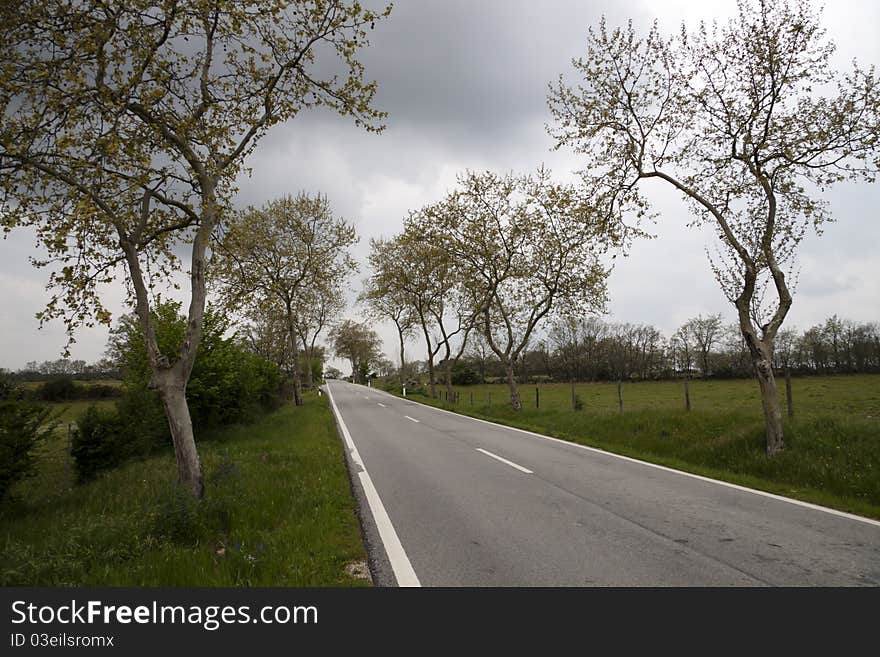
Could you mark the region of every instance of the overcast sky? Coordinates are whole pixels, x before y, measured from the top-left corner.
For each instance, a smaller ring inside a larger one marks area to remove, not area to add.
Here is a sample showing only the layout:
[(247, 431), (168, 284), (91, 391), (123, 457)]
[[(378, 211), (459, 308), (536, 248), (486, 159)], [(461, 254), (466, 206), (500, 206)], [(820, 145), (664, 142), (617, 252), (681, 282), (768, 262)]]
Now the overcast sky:
[[(553, 152), (544, 126), (550, 119), (546, 103), (547, 83), (569, 70), (571, 58), (583, 54), (586, 29), (604, 14), (611, 26), (632, 18), (637, 29), (647, 28), (656, 17), (667, 34), (681, 23), (728, 16), (735, 11), (735, 0), (601, 0), (400, 0), (388, 20), (378, 24), (362, 57), (369, 77), (378, 80), (377, 106), (389, 113), (385, 132), (369, 135), (329, 112), (302, 115), (266, 136), (249, 161), (253, 175), (240, 181), (239, 205), (260, 204), (275, 197), (300, 191), (327, 193), (336, 213), (355, 223), (362, 241), (354, 251), (363, 268), (352, 284), (352, 299), (366, 274), (366, 253), (370, 237), (390, 236), (399, 231), (407, 211), (437, 200), (454, 185), (456, 174), (467, 169), (528, 172), (544, 162), (560, 179), (573, 181), (579, 158), (570, 152)], [(711, 275), (705, 252), (713, 236), (685, 228), (689, 217), (680, 199), (657, 183), (646, 187), (662, 215), (653, 230), (657, 238), (638, 242), (627, 259), (619, 260), (610, 280), (609, 320), (652, 324), (668, 335), (690, 316), (719, 312), (732, 319), (731, 309)], [(809, 236), (801, 246), (799, 283), (786, 325), (806, 328), (833, 314), (861, 321), (880, 321), (880, 185), (845, 184), (826, 195), (836, 222), (827, 226), (822, 237)], [(63, 326), (56, 324), (39, 329), (35, 315), (48, 299), (43, 287), (48, 273), (31, 268), (27, 256), (35, 254), (33, 236), (22, 230), (0, 244), (0, 367), (19, 369), (28, 361), (58, 358), (66, 340)], [(873, 0), (837, 0), (824, 15), (824, 24), (838, 45), (837, 62), (844, 67), (855, 57), (862, 65), (880, 64), (880, 4)], [(101, 327), (79, 331), (71, 356), (92, 362), (103, 354), (108, 331)], [(106, 298), (115, 315), (127, 311), (123, 286), (105, 289)], [(395, 335), (391, 325), (376, 327), (385, 340), (386, 353), (396, 361)], [(412, 343), (409, 358), (424, 358), (422, 344)], [(359, 309), (351, 307), (348, 314), (357, 318)]]

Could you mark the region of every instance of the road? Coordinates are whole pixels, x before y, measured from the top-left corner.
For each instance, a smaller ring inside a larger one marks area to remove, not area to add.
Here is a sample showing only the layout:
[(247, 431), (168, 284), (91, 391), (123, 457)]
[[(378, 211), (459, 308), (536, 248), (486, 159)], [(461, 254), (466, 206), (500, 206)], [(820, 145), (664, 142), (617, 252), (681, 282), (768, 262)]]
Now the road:
[(330, 395), (370, 506), (397, 581), (402, 585), (451, 586), (880, 586), (880, 523), (795, 502), (435, 409), (362, 386), (331, 380)]

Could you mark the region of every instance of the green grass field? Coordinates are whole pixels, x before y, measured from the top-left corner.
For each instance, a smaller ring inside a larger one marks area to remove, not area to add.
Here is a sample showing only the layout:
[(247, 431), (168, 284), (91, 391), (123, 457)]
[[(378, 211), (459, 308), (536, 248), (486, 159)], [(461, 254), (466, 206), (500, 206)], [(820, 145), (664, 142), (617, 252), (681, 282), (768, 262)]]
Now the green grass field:
[[(459, 402), (445, 402), (445, 388), (440, 387), (441, 399), (414, 398), (456, 411), (728, 481), (880, 519), (880, 375), (857, 375), (793, 379), (794, 419), (785, 418), (786, 450), (772, 459), (765, 456), (763, 421), (757, 383), (749, 380), (719, 381), (690, 381), (691, 412), (685, 411), (683, 382), (677, 381), (623, 383), (623, 412), (619, 411), (617, 383), (576, 384), (575, 393), (583, 402), (583, 410), (573, 411), (570, 384), (542, 384), (538, 386), (539, 408), (535, 404), (535, 385), (521, 385), (523, 408), (519, 413), (510, 409), (508, 386), (495, 384), (455, 388)], [(785, 414), (784, 380), (779, 382)]]
[[(61, 426), (50, 444), (42, 446), (36, 475), (13, 488), (14, 499), (0, 508), (0, 585), (250, 586), (355, 586), (369, 583), (348, 574), (346, 567), (366, 560), (340, 441), (326, 399), (308, 395), (304, 407), (286, 406), (251, 425), (228, 428), (199, 444), (207, 481), (207, 497), (197, 504), (178, 492), (173, 454), (169, 453), (126, 464), (88, 484), (68, 487), (65, 478), (66, 432)], [(88, 403), (58, 404), (70, 419)]]

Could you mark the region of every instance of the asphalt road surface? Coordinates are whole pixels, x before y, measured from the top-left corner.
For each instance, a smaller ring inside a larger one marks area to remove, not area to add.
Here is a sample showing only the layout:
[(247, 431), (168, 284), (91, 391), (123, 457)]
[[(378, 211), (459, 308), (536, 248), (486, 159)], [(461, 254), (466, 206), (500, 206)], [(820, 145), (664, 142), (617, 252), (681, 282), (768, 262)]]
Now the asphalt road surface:
[(398, 584), (428, 586), (875, 586), (880, 585), (880, 523), (783, 499), (434, 409), (366, 387), (332, 380), (328, 385), (356, 476), (360, 479), (381, 540), (372, 547), (386, 553)]

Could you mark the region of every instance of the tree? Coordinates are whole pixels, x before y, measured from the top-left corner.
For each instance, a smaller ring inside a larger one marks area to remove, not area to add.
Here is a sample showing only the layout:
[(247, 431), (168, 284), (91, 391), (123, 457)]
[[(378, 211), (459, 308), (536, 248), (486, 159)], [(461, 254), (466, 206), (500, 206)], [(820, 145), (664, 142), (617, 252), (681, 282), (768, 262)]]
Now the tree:
[(306, 289), (299, 299), (298, 307), (294, 313), (297, 335), (302, 344), (308, 367), (304, 368), (306, 388), (314, 387), (314, 362), (318, 356), (323, 363), (323, 349), (315, 344), (319, 336), (346, 307), (342, 285), (348, 273), (347, 269), (323, 270), (324, 275), (317, 278), (312, 286)]
[(378, 288), (385, 298), (384, 304), (393, 307), (397, 303), (405, 303), (414, 324), (420, 328), (425, 341), (430, 393), (432, 398), (436, 398), (436, 357), (443, 347), (447, 347), (447, 357), (452, 353), (449, 341), (464, 330), (461, 320), (457, 327), (446, 327), (447, 311), (456, 280), (452, 261), (439, 242), (426, 238), (419, 226), (420, 213), (414, 212), (405, 223), (404, 231), (390, 240), (381, 244), (372, 251), (376, 260), (374, 271), (382, 285)]
[[(707, 378), (711, 372), (711, 350), (720, 337), (722, 330), (722, 317), (719, 313), (705, 317), (701, 315), (690, 319), (673, 335), (673, 341), (683, 357), (682, 361), (685, 371), (689, 371), (694, 360), (698, 359), (699, 365), (703, 378)], [(696, 352), (696, 358), (692, 352)]]
[(600, 263), (598, 256), (622, 237), (615, 226), (597, 213), (589, 201), (579, 196), (573, 187), (551, 183), (549, 172), (542, 169), (533, 177), (469, 172), (459, 178), (459, 186), (442, 201), (409, 218), (413, 232), (440, 248), (456, 264), (462, 297), (466, 300), (476, 328), (503, 365), (510, 390), (511, 405), (517, 410), (522, 407), (513, 367), (540, 322), (547, 316), (603, 309), (606, 298), (605, 282), (609, 270)]
[(562, 79), (550, 89), (549, 106), (556, 123), (550, 130), (559, 146), (570, 145), (585, 158), (584, 180), (603, 189), (616, 207), (644, 214), (649, 205), (638, 183), (657, 179), (679, 191), (696, 216), (695, 223), (712, 225), (720, 240), (719, 254), (711, 264), (715, 275), (734, 307), (760, 385), (765, 421), (767, 454), (772, 456), (783, 448), (782, 416), (772, 366), (773, 342), (792, 304), (789, 269), (805, 231), (828, 220), (828, 212), (814, 192), (846, 178), (871, 180), (878, 167), (877, 153), (880, 97), (874, 72), (854, 66), (847, 74), (831, 69), (833, 48), (806, 0), (742, 0), (738, 15), (725, 24), (702, 25), (694, 32), (682, 27), (679, 37), (664, 39), (656, 25), (641, 39), (631, 26), (609, 32), (604, 21), (588, 34), (587, 56), (572, 63), (583, 78), (581, 86), (568, 87)]
[(314, 197), (302, 193), (267, 203), (262, 209), (249, 208), (229, 221), (217, 245), (212, 276), (225, 306), (231, 310), (244, 310), (249, 314), (280, 311), (286, 322), (294, 381), (295, 405), (302, 405), (302, 377), (299, 343), (303, 332), (313, 325), (311, 314), (324, 312), (318, 331), (322, 328), (331, 305), (337, 303), (338, 287), (357, 266), (347, 249), (358, 240), (354, 228), (343, 219), (334, 216), (327, 198), (319, 195)]
[[(50, 257), (34, 264), (55, 267), (47, 285), (55, 291), (40, 320), (63, 317), (71, 337), (79, 324), (110, 323), (110, 315), (101, 302), (97, 287), (112, 280), (124, 266), (147, 343), (153, 386), (159, 390), (174, 441), (179, 481), (198, 497), (203, 493), (204, 481), (185, 393), (200, 339), (206, 292), (207, 249), (211, 234), (221, 221), (244, 161), (269, 128), (313, 107), (326, 106), (372, 130), (380, 130), (383, 114), (371, 108), (376, 85), (363, 82), (363, 67), (355, 56), (366, 43), (366, 30), (391, 10), (378, 14), (354, 3), (331, 0), (271, 0), (254, 6), (222, 0), (108, 3), (91, 0), (4, 3), (0, 16), (0, 187), (6, 207), (2, 220), (4, 227), (31, 226)], [(158, 348), (151, 317), (151, 287), (179, 268), (172, 246), (181, 242), (190, 244), (189, 299), (185, 340), (170, 358)], [(334, 57), (345, 73), (325, 76)]]
[(400, 366), (399, 374), (401, 385), (405, 384), (407, 377), (405, 355), (405, 342), (411, 335), (418, 322), (405, 289), (405, 280), (400, 278), (403, 273), (395, 259), (399, 256), (395, 251), (396, 245), (395, 240), (383, 240), (371, 239), (368, 260), (373, 273), (366, 282), (359, 300), (365, 304), (371, 317), (378, 320), (390, 319), (394, 324), (398, 334)]
[(345, 320), (334, 328), (331, 334), (332, 347), (336, 356), (351, 361), (353, 383), (364, 383), (371, 368), (379, 364), (383, 357), (381, 350), (381, 341), (376, 333), (364, 324), (358, 323), (351, 320)]

